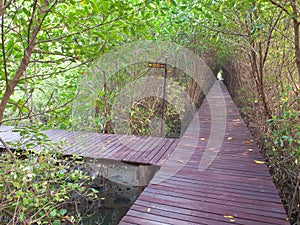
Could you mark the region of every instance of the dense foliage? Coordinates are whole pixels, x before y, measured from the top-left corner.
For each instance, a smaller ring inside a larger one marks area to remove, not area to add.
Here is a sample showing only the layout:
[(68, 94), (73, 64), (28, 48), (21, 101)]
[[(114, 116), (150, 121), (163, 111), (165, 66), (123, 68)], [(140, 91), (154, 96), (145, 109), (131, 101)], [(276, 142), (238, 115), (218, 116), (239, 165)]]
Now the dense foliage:
[[(63, 145), (58, 143), (54, 144), (49, 141), (46, 135), (38, 131), (39, 127), (29, 127), (22, 129), (14, 130), (21, 133), (21, 140), (16, 143), (7, 143), (15, 148), (14, 152), (7, 152), (2, 150), (0, 153), (0, 170), (1, 174), (0, 179), (0, 219), (2, 223), (9, 224), (57, 224), (80, 223), (84, 215), (76, 210), (69, 210), (75, 208), (75, 205), (80, 203), (80, 196), (90, 200), (94, 200), (96, 191), (89, 187), (90, 179), (87, 173), (82, 171), (83, 159), (77, 156), (64, 156), (60, 151)], [(26, 147), (27, 151), (22, 150)]]
[[(226, 83), (250, 128), (256, 136), (259, 144), (269, 163), (270, 169), (287, 210), (290, 222), (294, 224), (300, 221), (299, 205), (300, 199), (300, 133), (299, 120), (300, 102), (299, 98), (300, 74), (299, 14), (300, 2), (296, 0), (277, 1), (273, 0), (246, 1), (224, 0), (217, 1), (207, 0), (169, 0), (165, 1), (143, 0), (106, 1), (98, 0), (54, 0), (14, 1), (0, 0), (1, 33), (0, 108), (0, 124), (27, 125), (43, 122), (47, 128), (69, 129), (75, 121), (71, 114), (71, 105), (75, 97), (79, 78), (86, 75), (89, 67), (96, 58), (119, 45), (138, 40), (165, 40), (175, 42), (192, 50), (204, 58), (214, 71), (222, 69)], [(142, 63), (121, 71), (100, 89), (95, 121), (100, 132), (111, 132), (111, 107), (118, 92), (126, 83), (146, 74), (148, 68)], [(132, 106), (131, 126), (135, 134), (149, 134), (153, 117), (162, 113), (157, 110), (162, 104), (160, 99), (144, 99), (138, 104)], [(177, 71), (174, 81), (186, 88), (188, 92), (194, 93), (193, 81), (186, 80), (185, 75)], [(176, 121), (179, 117), (171, 106), (166, 105), (166, 115), (169, 120), (168, 130), (171, 137), (175, 126), (171, 121)]]

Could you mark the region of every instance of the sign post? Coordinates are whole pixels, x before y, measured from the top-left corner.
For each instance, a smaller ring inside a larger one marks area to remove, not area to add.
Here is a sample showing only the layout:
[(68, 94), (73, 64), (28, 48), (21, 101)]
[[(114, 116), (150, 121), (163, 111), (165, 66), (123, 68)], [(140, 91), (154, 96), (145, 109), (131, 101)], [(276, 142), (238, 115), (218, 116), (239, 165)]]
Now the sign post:
[(153, 68), (164, 68), (165, 73), (164, 74), (163, 94), (162, 104), (161, 125), (161, 135), (159, 136), (163, 137), (164, 125), (165, 110), (165, 106), (166, 90), (166, 81), (168, 71), (167, 68), (167, 63), (161, 63), (153, 62), (149, 62), (148, 65), (148, 67)]

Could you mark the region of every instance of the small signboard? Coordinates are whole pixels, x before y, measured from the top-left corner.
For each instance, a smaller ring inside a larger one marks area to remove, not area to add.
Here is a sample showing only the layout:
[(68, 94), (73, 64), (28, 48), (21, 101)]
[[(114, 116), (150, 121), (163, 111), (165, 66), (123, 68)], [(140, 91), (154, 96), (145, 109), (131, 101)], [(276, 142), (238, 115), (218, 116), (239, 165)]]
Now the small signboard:
[(149, 67), (156, 68), (166, 68), (167, 65), (164, 63), (157, 63), (149, 62), (148, 65)]

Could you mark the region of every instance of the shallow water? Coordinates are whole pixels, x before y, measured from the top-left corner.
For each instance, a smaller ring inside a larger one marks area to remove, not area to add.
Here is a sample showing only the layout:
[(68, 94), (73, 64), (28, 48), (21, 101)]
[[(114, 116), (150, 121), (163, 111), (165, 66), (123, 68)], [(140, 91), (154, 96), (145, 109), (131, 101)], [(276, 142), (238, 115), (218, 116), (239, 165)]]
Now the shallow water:
[(110, 225), (118, 224), (122, 218), (126, 215), (127, 212), (159, 169), (159, 167), (151, 165), (137, 165), (111, 160), (98, 160), (89, 159), (88, 164), (91, 178), (93, 176), (92, 185), (93, 188), (99, 191), (98, 195), (98, 200), (94, 202), (91, 202), (84, 206), (81, 206), (83, 210), (92, 209), (93, 213), (84, 219), (82, 225), (93, 225), (97, 224)]

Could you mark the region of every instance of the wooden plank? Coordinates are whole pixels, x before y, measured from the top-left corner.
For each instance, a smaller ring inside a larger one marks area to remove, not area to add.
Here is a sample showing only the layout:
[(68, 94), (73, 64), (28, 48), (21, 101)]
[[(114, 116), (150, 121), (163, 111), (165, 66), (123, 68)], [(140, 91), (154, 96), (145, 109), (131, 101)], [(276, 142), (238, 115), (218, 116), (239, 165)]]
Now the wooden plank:
[(219, 198), (220, 196), (205, 195), (201, 195), (196, 192), (190, 192), (188, 188), (180, 192), (178, 188), (172, 190), (165, 188), (157, 187), (159, 188), (150, 188), (146, 190), (144, 196), (155, 196), (159, 194), (162, 196), (174, 197), (177, 198), (190, 200), (194, 200), (207, 204), (212, 204), (222, 205), (222, 207), (230, 207), (235, 208), (238, 204), (238, 209), (235, 211), (241, 211), (241, 212), (245, 211), (250, 212), (254, 214), (261, 215), (267, 215), (274, 218), (282, 218), (282, 215), (276, 206), (272, 208), (260, 207), (260, 202), (257, 202), (250, 200), (246, 202), (238, 201), (239, 198), (237, 198), (237, 201), (232, 201), (232, 198), (230, 198), (230, 194), (227, 198)]
[(163, 147), (157, 154), (149, 155), (147, 159), (148, 159), (151, 164), (162, 164), (170, 155), (175, 149), (178, 143), (178, 140), (174, 139), (169, 139), (165, 144)]
[[(270, 217), (266, 212), (266, 216), (257, 215), (255, 210), (249, 210), (241, 211), (238, 206), (234, 207), (225, 206), (211, 203), (203, 203), (196, 200), (192, 200), (173, 197), (165, 196), (159, 194), (148, 196), (143, 193), (138, 199), (142, 200), (155, 203), (170, 205), (175, 206), (180, 208), (195, 209), (201, 212), (218, 214), (219, 216), (228, 215), (233, 216), (237, 220), (239, 219), (255, 221), (271, 224), (287, 224), (284, 220), (286, 216), (282, 216), (282, 218), (276, 218)], [(131, 210), (129, 210), (128, 214), (131, 215)], [(144, 217), (147, 218), (149, 217)]]
[(126, 215), (119, 224), (122, 225), (124, 220), (126, 224), (127, 223), (128, 223), (132, 225), (134, 224), (141, 225), (168, 225), (168, 223), (162, 223), (154, 220), (150, 220), (142, 218), (136, 217), (130, 215)]
[[(238, 176), (233, 173), (228, 173), (220, 171), (211, 170), (202, 172), (201, 177), (205, 177), (205, 179), (210, 180), (215, 180), (223, 182), (227, 180), (230, 182), (235, 183), (254, 184), (261, 185), (265, 185), (270, 187), (272, 185), (272, 180), (270, 177), (266, 177), (260, 178), (256, 176)], [(185, 169), (186, 170), (181, 170), (175, 175), (181, 175), (185, 178), (188, 174), (190, 178), (195, 179), (200, 179), (198, 173), (194, 173), (193, 170), (189, 170)]]
[(176, 186), (177, 185), (181, 184), (180, 187), (184, 187), (184, 184), (185, 186), (193, 188), (206, 187), (209, 189), (215, 187), (214, 191), (218, 189), (222, 190), (222, 188), (235, 190), (235, 189), (254, 192), (255, 193), (257, 192), (269, 194), (273, 193), (273, 195), (277, 195), (277, 191), (270, 191), (270, 189), (274, 187), (271, 185), (266, 186), (264, 185), (256, 185), (255, 183), (249, 184), (245, 184), (240, 182), (238, 183), (228, 181), (226, 182), (227, 179), (222, 180), (218, 180), (208, 179), (209, 178), (199, 176), (199, 179), (192, 179), (188, 177), (183, 178), (175, 175), (176, 176), (173, 176), (169, 179), (164, 182), (159, 183), (163, 185), (168, 182), (173, 182), (172, 184)]
[(123, 146), (122, 139), (120, 141), (121, 136), (117, 135), (111, 135), (106, 139), (105, 139), (103, 143), (105, 145), (101, 147), (100, 144), (102, 143), (99, 143), (99, 148), (93, 150), (89, 153), (94, 157), (99, 158), (102, 158), (115, 159), (114, 155), (118, 153), (118, 151), (123, 150), (124, 144)]
[[(135, 143), (134, 149), (132, 151), (124, 153), (120, 156), (120, 159), (126, 161), (143, 161), (144, 157), (143, 155), (148, 152), (155, 151), (160, 144), (163, 140), (162, 138), (151, 137), (147, 137), (142, 143)], [(156, 148), (154, 150), (152, 146), (156, 146)], [(134, 159), (130, 159), (134, 156), (135, 156)]]
[(264, 201), (262, 201), (254, 197), (250, 198), (245, 198), (242, 196), (235, 196), (230, 193), (226, 192), (225, 191), (219, 194), (216, 194), (212, 192), (208, 191), (191, 190), (190, 188), (179, 187), (175, 188), (171, 186), (167, 185), (153, 185), (151, 186), (147, 190), (145, 190), (150, 192), (158, 190), (159, 191), (167, 191), (172, 194), (174, 193), (183, 194), (190, 196), (192, 198), (200, 197), (201, 201), (203, 202), (208, 201), (213, 202), (218, 204), (222, 204), (237, 205), (250, 208), (259, 209), (265, 211), (270, 211), (275, 212), (282, 213), (281, 207), (280, 203), (276, 203)]
[[(186, 225), (190, 224), (186, 221), (185, 221), (178, 219), (171, 218), (164, 215), (155, 215), (147, 212), (142, 212), (135, 210), (133, 208), (126, 214), (128, 215), (140, 218), (142, 219), (147, 218), (147, 220), (154, 221), (152, 222), (157, 222), (165, 224), (178, 224)], [(141, 224), (145, 224), (143, 223), (138, 223)]]
[(226, 225), (230, 224), (230, 222), (220, 221), (222, 220), (217, 221), (209, 218), (200, 217), (200, 218), (194, 215), (187, 215), (183, 213), (182, 214), (182, 210), (178, 210), (170, 211), (164, 209), (166, 208), (162, 208), (148, 207), (144, 205), (141, 205), (137, 203), (138, 204), (133, 205), (132, 210), (134, 210), (143, 213), (148, 212), (146, 211), (150, 209), (149, 215), (150, 214), (156, 216), (167, 218), (175, 219), (177, 221), (177, 225), (179, 222), (180, 224), (185, 223), (189, 224), (192, 223), (199, 223), (200, 220), (202, 224), (214, 224), (217, 222), (221, 225)]
[(163, 214), (167, 212), (175, 213), (174, 217), (180, 219), (182, 215), (185, 220), (189, 221), (189, 224), (193, 223), (194, 224), (216, 224), (220, 225), (225, 224), (223, 225), (230, 224), (241, 224), (245, 225), (247, 224), (251, 225), (256, 224), (270, 224), (268, 223), (257, 222), (246, 220), (239, 218), (238, 221), (232, 222), (231, 222), (229, 218), (225, 217), (229, 215), (219, 215), (215, 214), (212, 212), (209, 213), (205, 212), (197, 211), (197, 209), (189, 209), (176, 207), (164, 204), (159, 204), (145, 201), (141, 200), (137, 200), (136, 205), (141, 206), (148, 209), (149, 208), (151, 209), (150, 212), (154, 214), (156, 213), (153, 209), (155, 209), (159, 210)]

